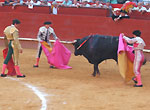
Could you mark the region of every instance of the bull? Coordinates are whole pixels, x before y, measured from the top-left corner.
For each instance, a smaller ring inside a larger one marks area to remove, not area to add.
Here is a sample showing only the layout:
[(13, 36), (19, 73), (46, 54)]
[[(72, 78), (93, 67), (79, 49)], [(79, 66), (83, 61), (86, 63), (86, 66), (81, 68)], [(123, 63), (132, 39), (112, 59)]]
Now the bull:
[(95, 76), (97, 75), (95, 74), (99, 74), (100, 76), (100, 72), (98, 67), (99, 63), (100, 63), (105, 60), (110, 59), (114, 59), (117, 63), (117, 53), (118, 47), (119, 37), (106, 36), (100, 35), (92, 35), (85, 37), (81, 39), (76, 39), (74, 43), (73, 42), (74, 48), (74, 54), (75, 56), (79, 55), (83, 55), (88, 61), (89, 63), (94, 64), (94, 71), (92, 75)]

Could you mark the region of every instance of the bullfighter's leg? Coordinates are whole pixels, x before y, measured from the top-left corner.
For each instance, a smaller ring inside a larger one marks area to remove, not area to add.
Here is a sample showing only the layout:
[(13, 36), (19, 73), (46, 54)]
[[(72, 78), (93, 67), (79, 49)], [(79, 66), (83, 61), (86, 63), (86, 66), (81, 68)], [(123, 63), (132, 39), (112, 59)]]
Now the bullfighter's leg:
[(140, 69), (142, 65), (144, 60), (144, 56), (142, 52), (140, 50), (135, 52), (134, 66), (134, 71), (136, 78), (135, 79), (137, 82), (138, 83), (133, 86), (135, 87), (142, 87), (143, 86), (142, 83), (141, 78), (141, 74)]
[(6, 73), (5, 75), (5, 70), (7, 67), (7, 65), (12, 56), (13, 52), (13, 47), (12, 49), (11, 42), (13, 41), (10, 41), (8, 47), (8, 52), (6, 57), (4, 61), (4, 64), (3, 64), (1, 77), (6, 77), (7, 75)]
[(14, 58), (13, 56), (14, 60), (15, 68), (17, 75), (18, 78), (22, 78), (26, 76), (24, 75), (20, 72), (19, 63), (19, 51), (15, 46), (13, 49), (13, 54)]
[(39, 62), (42, 51), (42, 47), (40, 42), (38, 45), (36, 60), (36, 64), (33, 65), (33, 67), (39, 67)]

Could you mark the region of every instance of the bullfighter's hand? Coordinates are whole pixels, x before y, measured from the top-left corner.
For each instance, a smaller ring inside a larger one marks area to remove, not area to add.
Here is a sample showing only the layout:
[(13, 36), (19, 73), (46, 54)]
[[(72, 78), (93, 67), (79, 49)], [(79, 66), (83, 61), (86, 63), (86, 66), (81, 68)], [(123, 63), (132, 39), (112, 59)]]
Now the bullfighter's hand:
[(19, 53), (23, 53), (23, 49), (19, 49)]
[(120, 33), (122, 34), (123, 37), (124, 35), (124, 33)]

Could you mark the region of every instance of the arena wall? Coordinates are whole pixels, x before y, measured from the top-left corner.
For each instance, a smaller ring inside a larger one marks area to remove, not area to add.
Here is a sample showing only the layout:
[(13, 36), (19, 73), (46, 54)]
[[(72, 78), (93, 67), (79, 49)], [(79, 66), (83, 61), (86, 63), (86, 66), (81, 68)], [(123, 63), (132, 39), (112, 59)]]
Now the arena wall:
[[(34, 9), (33, 10), (29, 9), (25, 6), (20, 6), (16, 7), (13, 11), (10, 6), (3, 6), (5, 7), (0, 7), (0, 36), (3, 36), (3, 31), (5, 27), (11, 24), (12, 19), (18, 18), (21, 22), (20, 32), (20, 36), (24, 38), (36, 38), (37, 33), (40, 26), (42, 26), (44, 21), (52, 21), (52, 26), (54, 29), (57, 35), (61, 40), (65, 40), (70, 41), (78, 38), (82, 38), (90, 34), (97, 34), (113, 36), (119, 36), (120, 33), (124, 33), (128, 36), (132, 36), (132, 31), (136, 29), (138, 29), (142, 31), (142, 36), (146, 43), (147, 44), (146, 49), (150, 49), (150, 42), (149, 37), (150, 33), (149, 28), (150, 30), (150, 20), (140, 19), (126, 19), (115, 22), (109, 17), (107, 17), (107, 10), (102, 9), (98, 12), (103, 11), (100, 16), (96, 11), (96, 9), (91, 9), (89, 12), (87, 8), (87, 12), (83, 7), (84, 12), (76, 12), (79, 11), (80, 10), (74, 8), (73, 9), (72, 13), (76, 13), (77, 14), (71, 14), (71, 12), (64, 11), (64, 13), (62, 10), (66, 10), (67, 9), (63, 9), (60, 11), (61, 13), (57, 15), (54, 15), (50, 14), (50, 8), (48, 7), (34, 7)], [(95, 14), (89, 15), (89, 14), (93, 12), (94, 13), (95, 12)]]

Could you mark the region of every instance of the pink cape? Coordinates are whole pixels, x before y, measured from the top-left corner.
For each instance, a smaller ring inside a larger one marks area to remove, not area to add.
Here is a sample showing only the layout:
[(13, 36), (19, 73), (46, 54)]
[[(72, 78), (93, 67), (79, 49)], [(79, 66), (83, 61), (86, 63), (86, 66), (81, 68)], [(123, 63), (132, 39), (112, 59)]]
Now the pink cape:
[(118, 54), (124, 51), (125, 51), (127, 55), (131, 62), (132, 61), (133, 63), (134, 60), (133, 47), (128, 45), (127, 44), (124, 40), (122, 34), (120, 34), (119, 39), (118, 50)]
[(133, 52), (133, 48), (132, 47), (127, 45), (127, 44), (124, 40), (122, 35), (121, 33), (119, 37), (118, 52), (118, 65), (121, 76), (123, 77), (126, 82), (130, 81), (132, 78), (133, 77), (134, 77), (133, 67), (134, 55), (132, 52)]
[[(7, 67), (8, 71), (7, 75), (11, 75), (12, 76), (16, 75), (16, 71), (15, 71), (13, 59), (11, 58), (9, 62), (8, 63)], [(7, 48), (3, 50), (3, 54), (4, 60), (6, 58), (8, 50), (8, 48)]]
[(45, 42), (41, 42), (42, 46), (42, 48), (44, 52), (47, 57), (48, 62), (49, 64), (54, 66), (59, 69), (69, 69), (73, 67), (67, 66), (67, 65), (69, 61), (71, 56), (71, 52), (62, 44), (58, 41), (60, 40), (56, 40), (56, 43), (55, 41), (54, 46), (52, 50), (51, 50), (49, 45)]

